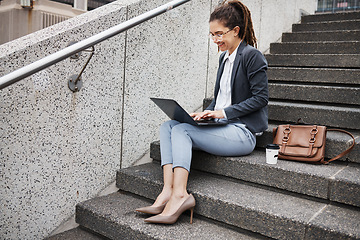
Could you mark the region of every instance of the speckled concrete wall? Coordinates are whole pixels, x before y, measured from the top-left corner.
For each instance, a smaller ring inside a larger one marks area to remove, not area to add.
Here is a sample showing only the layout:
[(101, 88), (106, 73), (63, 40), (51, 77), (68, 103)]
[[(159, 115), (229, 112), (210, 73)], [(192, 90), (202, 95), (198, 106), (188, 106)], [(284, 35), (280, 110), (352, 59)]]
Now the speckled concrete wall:
[[(149, 100), (150, 96), (175, 98), (190, 111), (197, 109), (205, 96), (207, 76), (208, 52), (208, 18), (212, 4), (207, 0), (196, 0), (179, 7), (95, 46), (95, 54), (83, 74), (83, 87), (78, 93), (72, 93), (67, 86), (68, 77), (80, 71), (89, 54), (84, 51), (79, 60), (67, 59), (0, 91), (1, 184), (0, 238), (11, 239), (39, 239), (47, 235), (74, 213), (76, 203), (92, 197), (114, 180), (117, 168), (130, 166), (148, 150), (150, 142), (158, 138), (158, 127), (167, 117)], [(167, 0), (121, 0), (101, 8), (0, 46), (0, 73), (3, 75), (66, 47), (72, 41), (78, 41), (168, 2)]]
[[(88, 67), (83, 74), (84, 86), (79, 93), (72, 93), (67, 86), (67, 78), (73, 74), (79, 73), (88, 56), (85, 52), (79, 60), (67, 59), (0, 91), (0, 134), (1, 142), (0, 149), (1, 155), (0, 206), (0, 239), (40, 239), (48, 234), (74, 213), (76, 203), (91, 197), (115, 179), (115, 170), (120, 167), (122, 110), (122, 91), (123, 87), (125, 34), (121, 34), (96, 46), (96, 52)], [(12, 42), (0, 46), (0, 71), (2, 75), (66, 47), (70, 41), (83, 39), (121, 22), (125, 21), (127, 12), (124, 4), (114, 3), (111, 5), (66, 21)]]
[[(219, 1), (215, 0), (194, 0), (95, 46), (95, 54), (83, 74), (83, 88), (78, 93), (72, 93), (67, 86), (68, 76), (79, 73), (89, 54), (84, 52), (79, 60), (67, 59), (0, 91), (0, 206), (0, 239), (39, 239), (47, 235), (74, 213), (76, 203), (93, 197), (115, 179), (116, 169), (130, 166), (147, 152), (152, 141), (158, 139), (158, 131), (160, 124), (168, 118), (148, 98), (152, 96), (157, 97), (174, 98), (190, 112), (199, 108), (202, 104), (202, 98), (212, 96), (219, 54), (215, 45), (208, 40), (208, 20), (210, 12)], [(168, 2), (168, 0), (119, 0), (103, 7), (0, 46), (0, 72), (1, 76), (66, 47), (73, 40), (79, 41), (149, 10)], [(253, 11), (254, 17), (266, 21), (254, 15), (261, 12)]]

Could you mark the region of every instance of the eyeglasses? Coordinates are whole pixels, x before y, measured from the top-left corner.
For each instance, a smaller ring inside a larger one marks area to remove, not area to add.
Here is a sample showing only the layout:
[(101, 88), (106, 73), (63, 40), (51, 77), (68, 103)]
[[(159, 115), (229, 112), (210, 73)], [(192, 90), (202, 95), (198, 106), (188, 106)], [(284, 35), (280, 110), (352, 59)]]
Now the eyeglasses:
[(223, 36), (233, 30), (234, 29), (231, 29), (229, 30), (224, 33), (218, 34), (214, 34), (210, 33), (209, 36), (209, 37), (211, 40), (215, 40), (215, 38), (218, 39), (222, 39)]

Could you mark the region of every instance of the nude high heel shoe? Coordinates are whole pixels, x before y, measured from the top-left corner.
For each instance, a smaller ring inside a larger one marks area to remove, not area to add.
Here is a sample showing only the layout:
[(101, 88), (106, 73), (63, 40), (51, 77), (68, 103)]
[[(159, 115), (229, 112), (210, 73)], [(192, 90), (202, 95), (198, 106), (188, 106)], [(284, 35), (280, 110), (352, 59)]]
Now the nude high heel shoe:
[(159, 214), (163, 211), (165, 207), (167, 202), (157, 207), (155, 207), (149, 206), (136, 209), (136, 211), (148, 214), (155, 214), (153, 215)]
[(170, 224), (174, 224), (182, 213), (187, 210), (190, 210), (191, 212), (190, 221), (191, 225), (193, 221), (193, 210), (196, 204), (195, 205), (195, 200), (192, 194), (189, 195), (189, 196), (176, 212), (172, 215), (168, 216), (162, 216), (161, 214), (148, 218), (144, 220), (145, 222), (154, 223)]

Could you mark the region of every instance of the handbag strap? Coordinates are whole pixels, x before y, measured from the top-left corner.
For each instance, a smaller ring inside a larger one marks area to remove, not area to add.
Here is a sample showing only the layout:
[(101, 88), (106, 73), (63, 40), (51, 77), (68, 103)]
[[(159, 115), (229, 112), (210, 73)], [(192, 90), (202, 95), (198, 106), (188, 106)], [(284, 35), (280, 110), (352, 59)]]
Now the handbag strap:
[(347, 149), (338, 155), (334, 157), (327, 161), (325, 161), (326, 164), (330, 162), (338, 159), (349, 153), (354, 147), (355, 145), (355, 139), (353, 135), (351, 133), (341, 129), (327, 129), (327, 131), (335, 131), (345, 133), (349, 135), (353, 140), (353, 142), (351, 146)]

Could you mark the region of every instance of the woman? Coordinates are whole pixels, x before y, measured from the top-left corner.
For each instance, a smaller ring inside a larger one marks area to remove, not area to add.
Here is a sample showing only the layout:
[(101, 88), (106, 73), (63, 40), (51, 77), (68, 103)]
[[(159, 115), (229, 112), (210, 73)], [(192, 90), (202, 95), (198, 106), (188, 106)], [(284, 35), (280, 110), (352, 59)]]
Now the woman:
[(231, 1), (221, 5), (210, 15), (210, 37), (222, 52), (220, 58), (213, 100), (205, 111), (190, 114), (196, 120), (214, 118), (220, 121), (227, 121), (229, 124), (218, 126), (194, 126), (172, 120), (164, 123), (160, 129), (161, 166), (163, 167), (163, 175), (164, 185), (162, 191), (152, 206), (137, 209), (137, 211), (156, 215), (146, 219), (145, 222), (171, 224), (176, 222), (179, 216), (186, 210), (191, 210), (190, 222), (192, 223), (193, 209), (195, 205), (195, 198), (187, 192), (187, 182), (190, 169), (192, 149), (199, 149), (215, 155), (226, 156), (238, 156), (250, 154), (254, 150), (256, 143), (256, 135), (260, 135), (267, 127), (268, 117), (267, 113), (268, 93), (268, 85), (266, 73), (267, 63), (263, 55), (255, 49), (256, 43), (250, 12), (247, 7), (238, 1)]

